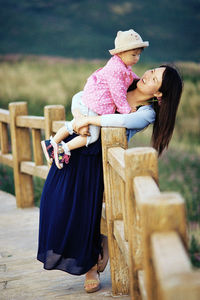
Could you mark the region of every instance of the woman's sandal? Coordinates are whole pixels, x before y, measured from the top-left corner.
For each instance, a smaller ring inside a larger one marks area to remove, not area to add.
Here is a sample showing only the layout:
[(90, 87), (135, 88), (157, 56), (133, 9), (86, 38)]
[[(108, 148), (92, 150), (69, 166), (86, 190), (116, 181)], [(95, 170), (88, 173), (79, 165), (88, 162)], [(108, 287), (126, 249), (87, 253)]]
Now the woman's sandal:
[(108, 248), (108, 240), (107, 236), (103, 235), (102, 236), (102, 240), (101, 244), (102, 250), (100, 257), (100, 259), (99, 259), (97, 264), (98, 268), (98, 272), (103, 272), (105, 269), (107, 265), (109, 257)]
[(97, 291), (101, 288), (100, 287), (99, 273), (97, 269), (97, 265), (94, 266), (94, 267), (89, 270), (89, 271), (93, 271), (97, 274), (95, 274), (96, 279), (85, 279), (84, 288), (87, 293), (92, 293)]

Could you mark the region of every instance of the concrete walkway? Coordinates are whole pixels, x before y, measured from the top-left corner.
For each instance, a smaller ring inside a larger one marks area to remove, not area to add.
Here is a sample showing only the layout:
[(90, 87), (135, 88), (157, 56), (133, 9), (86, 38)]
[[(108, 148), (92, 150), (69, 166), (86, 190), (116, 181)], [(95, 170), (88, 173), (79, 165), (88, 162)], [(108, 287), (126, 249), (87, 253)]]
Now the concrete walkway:
[[(83, 288), (84, 280), (84, 276), (73, 276), (61, 271), (47, 271), (42, 268), (42, 264), (36, 260), (37, 245), (39, 212), (38, 208), (22, 209), (17, 209), (15, 197), (7, 193), (0, 191), (0, 300), (30, 300), (47, 299), (86, 300), (106, 300), (113, 299), (111, 291), (111, 285), (109, 265), (101, 276), (101, 290), (92, 294), (86, 294)], [(131, 300), (129, 296), (120, 296), (117, 299)]]

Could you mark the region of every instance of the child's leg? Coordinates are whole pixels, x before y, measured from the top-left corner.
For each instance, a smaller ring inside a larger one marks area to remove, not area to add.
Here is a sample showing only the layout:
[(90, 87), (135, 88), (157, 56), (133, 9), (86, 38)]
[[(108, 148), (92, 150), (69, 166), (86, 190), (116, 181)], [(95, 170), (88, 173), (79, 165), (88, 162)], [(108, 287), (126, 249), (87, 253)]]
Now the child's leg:
[(64, 139), (70, 135), (70, 133), (68, 131), (66, 126), (64, 126), (60, 128), (54, 136), (53, 138), (54, 142), (58, 144), (59, 143)]
[(100, 131), (100, 127), (91, 125), (89, 127), (89, 131), (90, 135), (88, 136), (82, 136), (80, 135), (76, 137), (69, 141), (70, 142), (65, 143), (62, 141), (61, 143), (65, 153), (66, 154), (70, 156), (71, 154), (71, 152), (70, 151), (84, 146), (88, 146), (88, 145), (93, 143), (97, 141), (99, 137)]
[(63, 142), (63, 140), (60, 144), (56, 144), (54, 147), (54, 157), (56, 166), (60, 169), (63, 167), (63, 162), (68, 163), (71, 155), (70, 149), (71, 150), (85, 146), (87, 142), (87, 137), (79, 136), (77, 136), (70, 141), (66, 143)]
[(45, 156), (48, 162), (49, 163), (51, 164), (53, 162), (54, 150), (58, 143), (65, 138), (69, 136), (70, 132), (68, 130), (66, 126), (62, 126), (64, 127), (61, 127), (53, 138), (51, 137), (50, 136), (50, 140), (45, 140), (41, 141), (41, 145)]
[(87, 143), (87, 135), (86, 137), (84, 136), (78, 136), (74, 138), (68, 142), (64, 144), (63, 142), (63, 146), (65, 150), (65, 147), (68, 147), (68, 149), (66, 148), (69, 152), (68, 153), (64, 152), (67, 154), (71, 155), (70, 154), (70, 150), (72, 150), (85, 146)]

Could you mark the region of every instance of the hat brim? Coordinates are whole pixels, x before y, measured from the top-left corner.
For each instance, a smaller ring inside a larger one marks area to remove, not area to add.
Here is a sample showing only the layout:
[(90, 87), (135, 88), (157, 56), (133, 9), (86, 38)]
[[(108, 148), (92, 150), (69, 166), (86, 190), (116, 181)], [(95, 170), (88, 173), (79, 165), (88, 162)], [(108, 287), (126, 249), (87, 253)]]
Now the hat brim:
[(109, 50), (110, 54), (113, 55), (114, 55), (118, 53), (130, 50), (139, 48), (143, 48), (143, 47), (145, 48), (149, 46), (149, 42), (147, 41), (144, 42), (136, 44), (132, 44), (122, 47)]

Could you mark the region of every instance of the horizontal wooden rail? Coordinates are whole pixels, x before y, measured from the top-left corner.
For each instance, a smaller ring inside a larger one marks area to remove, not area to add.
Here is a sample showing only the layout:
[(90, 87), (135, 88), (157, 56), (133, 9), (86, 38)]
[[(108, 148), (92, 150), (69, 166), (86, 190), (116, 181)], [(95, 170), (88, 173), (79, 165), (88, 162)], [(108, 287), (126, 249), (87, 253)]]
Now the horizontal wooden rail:
[(114, 222), (114, 236), (124, 257), (126, 261), (126, 264), (129, 265), (129, 252), (128, 243), (125, 239), (124, 230), (124, 224), (123, 220), (117, 220), (115, 221)]
[(65, 121), (53, 121), (52, 126), (52, 130), (53, 132), (57, 132), (63, 125), (64, 127)]
[(3, 122), (8, 124), (9, 122), (10, 124), (10, 118), (9, 111), (4, 109), (0, 109), (0, 122)]
[(118, 147), (114, 147), (116, 148), (109, 148), (108, 153), (108, 161), (109, 163), (112, 167), (123, 180), (125, 180), (125, 170), (124, 153), (125, 149)]
[(143, 270), (139, 270), (138, 273), (139, 288), (140, 292), (140, 298), (143, 300), (148, 300), (146, 288), (145, 281), (145, 271)]
[(20, 165), (20, 169), (22, 173), (25, 173), (30, 175), (39, 177), (43, 179), (46, 179), (49, 169), (49, 167), (45, 165), (37, 166), (36, 165), (34, 162), (30, 161), (22, 161)]
[(34, 129), (45, 129), (45, 126), (44, 117), (34, 116), (18, 116), (16, 119), (16, 126), (20, 127), (24, 127)]
[(156, 275), (158, 287), (157, 288), (158, 292), (157, 297), (159, 299), (163, 299), (167, 300), (176, 299), (186, 300), (191, 299), (199, 299), (200, 291), (200, 272), (194, 271), (191, 265), (188, 255), (180, 237), (177, 232), (173, 231), (169, 232), (155, 233), (151, 236), (152, 258)]
[[(153, 235), (157, 232), (162, 232), (163, 236), (167, 232), (172, 230), (176, 231), (176, 233), (183, 242), (185, 247), (187, 247), (187, 233), (184, 201), (180, 195), (176, 193), (160, 193), (160, 192), (154, 180), (148, 176), (141, 176), (135, 178), (133, 183), (134, 187), (136, 202), (141, 217), (142, 239), (144, 261), (145, 279), (147, 294), (149, 300), (153, 300), (166, 299), (163, 294), (161, 298), (159, 287), (157, 283), (158, 278), (155, 274), (155, 267), (152, 263), (152, 247), (150, 241)], [(168, 247), (171, 248), (171, 253), (170, 257), (173, 257), (174, 263), (177, 264), (176, 268), (180, 268), (180, 263), (173, 254), (174, 244), (168, 242)], [(168, 262), (165, 256), (165, 264), (170, 266), (170, 261)], [(165, 251), (166, 246), (162, 249)], [(182, 249), (180, 246), (178, 250)], [(187, 263), (188, 266), (189, 259)]]
[[(135, 197), (138, 205), (139, 205), (144, 201), (146, 201), (147, 196), (148, 198), (151, 197), (151, 199), (154, 199), (154, 196), (158, 196), (161, 194), (159, 189), (158, 186), (153, 178), (149, 176), (142, 176), (138, 177), (135, 177), (134, 182), (134, 187)], [(148, 200), (148, 204), (149, 202), (151, 200)]]
[[(9, 104), (9, 110), (0, 109), (0, 142), (1, 146), (0, 157), (0, 162), (14, 168), (14, 178), (16, 198), (18, 207), (28, 207), (34, 204), (33, 178), (31, 177), (36, 176), (45, 179), (48, 173), (49, 167), (43, 163), (43, 154), (41, 146), (41, 140), (43, 136), (41, 132), (43, 130), (47, 139), (53, 132), (53, 122), (56, 121), (63, 123), (64, 122), (59, 120), (65, 120), (65, 108), (61, 105), (54, 105), (46, 106), (44, 110), (44, 117), (38, 116), (28, 116), (27, 102), (14, 102)], [(9, 153), (11, 147), (10, 146), (9, 137), (11, 135), (12, 153)], [(58, 126), (58, 124), (54, 126)]]
[(8, 166), (13, 168), (13, 155), (11, 154), (2, 154), (1, 150), (0, 152), (0, 163), (7, 165), (8, 165)]

